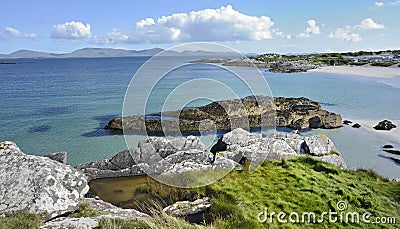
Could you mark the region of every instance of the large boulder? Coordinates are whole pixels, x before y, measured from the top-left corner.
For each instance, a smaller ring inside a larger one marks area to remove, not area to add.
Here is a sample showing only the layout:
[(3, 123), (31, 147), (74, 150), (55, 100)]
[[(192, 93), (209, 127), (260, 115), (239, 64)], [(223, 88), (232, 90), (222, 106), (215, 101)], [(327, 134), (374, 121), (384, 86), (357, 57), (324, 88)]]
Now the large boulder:
[(34, 156), (23, 154), (13, 142), (2, 142), (0, 146), (0, 213), (9, 213), (21, 211), (31, 212), (40, 215), (43, 219), (47, 220), (62, 214), (73, 211), (77, 209), (80, 201), (89, 189), (85, 175), (68, 165), (63, 164), (45, 157)]
[(222, 139), (227, 145), (227, 151), (231, 151), (228, 153), (224, 152), (223, 155), (237, 162), (241, 162), (243, 165), (243, 158), (250, 161), (258, 161), (259, 159), (274, 160), (286, 159), (299, 156), (310, 156), (315, 158), (335, 165), (341, 168), (347, 168), (347, 167), (343, 159), (339, 154), (333, 142), (326, 135), (317, 135), (308, 137), (304, 137), (297, 134), (279, 134), (267, 137), (263, 137), (259, 134), (250, 133), (242, 129), (236, 129), (224, 135)]

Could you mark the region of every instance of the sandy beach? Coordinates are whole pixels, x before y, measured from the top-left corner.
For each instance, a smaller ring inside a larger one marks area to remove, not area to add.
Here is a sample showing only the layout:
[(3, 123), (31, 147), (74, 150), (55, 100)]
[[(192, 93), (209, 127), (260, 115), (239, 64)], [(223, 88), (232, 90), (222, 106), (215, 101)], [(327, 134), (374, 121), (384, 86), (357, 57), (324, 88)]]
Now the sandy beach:
[(360, 76), (380, 78), (388, 78), (399, 77), (400, 75), (400, 67), (396, 65), (392, 67), (382, 67), (366, 65), (367, 66), (331, 66), (319, 67), (316, 69), (309, 70), (309, 72), (326, 73), (354, 76)]

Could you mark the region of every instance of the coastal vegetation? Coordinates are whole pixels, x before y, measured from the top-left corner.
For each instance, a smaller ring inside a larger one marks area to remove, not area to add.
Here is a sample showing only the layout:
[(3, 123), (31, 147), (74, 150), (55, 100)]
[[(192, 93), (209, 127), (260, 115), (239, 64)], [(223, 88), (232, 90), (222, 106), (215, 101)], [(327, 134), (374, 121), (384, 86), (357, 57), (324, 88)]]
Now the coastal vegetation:
[[(175, 201), (183, 199), (198, 198), (204, 196), (211, 196), (211, 207), (205, 214), (203, 224), (190, 226), (194, 228), (204, 227), (209, 228), (262, 228), (267, 227), (278, 228), (345, 228), (349, 227), (376, 228), (395, 228), (399, 226), (400, 210), (400, 183), (381, 177), (371, 170), (360, 169), (356, 171), (342, 170), (333, 165), (318, 161), (308, 157), (300, 157), (295, 159), (272, 161), (267, 161), (255, 173), (248, 173), (248, 164), (242, 171), (233, 171), (219, 181), (204, 187), (189, 189), (183, 189), (167, 186), (149, 178), (144, 189), (162, 198)], [(329, 223), (327, 216), (322, 223), (279, 223), (276, 218), (271, 222), (259, 223), (257, 217), (267, 206), (269, 212), (296, 212), (300, 214), (304, 212), (313, 212), (319, 217), (323, 212), (334, 211), (340, 212), (337, 206), (338, 201), (343, 201), (348, 205), (344, 212), (357, 212), (361, 215), (366, 212), (372, 213), (371, 222), (377, 217), (394, 217), (398, 220), (394, 223), (385, 225), (360, 223), (343, 222)], [(152, 218), (143, 222), (115, 221), (114, 225), (125, 225), (119, 228), (161, 228), (166, 225), (173, 225), (177, 228), (190, 228), (186, 222), (153, 210)], [(100, 225), (106, 225), (113, 224), (112, 220), (103, 220)], [(156, 204), (154, 209), (161, 209)]]

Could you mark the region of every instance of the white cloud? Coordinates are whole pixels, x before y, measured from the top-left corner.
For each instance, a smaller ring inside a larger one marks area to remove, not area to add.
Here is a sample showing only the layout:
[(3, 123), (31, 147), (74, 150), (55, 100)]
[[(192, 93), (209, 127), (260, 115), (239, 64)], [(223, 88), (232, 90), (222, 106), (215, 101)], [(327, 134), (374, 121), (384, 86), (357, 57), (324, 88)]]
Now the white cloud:
[(346, 28), (337, 28), (335, 32), (331, 32), (328, 37), (331, 38), (336, 38), (341, 40), (344, 41), (358, 42), (362, 41), (362, 37), (358, 34), (354, 33), (351, 32), (351, 28), (350, 26), (346, 26)]
[(382, 24), (380, 24), (374, 21), (370, 18), (365, 18), (367, 19), (362, 20), (359, 25), (357, 25), (354, 27), (360, 29), (365, 30), (382, 29), (383, 29), (386, 27)]
[(291, 39), (292, 37), (292, 35), (290, 34), (286, 34), (278, 29), (273, 29), (272, 31), (272, 35), (273, 34), (279, 37), (286, 39)]
[(307, 21), (308, 27), (305, 28), (304, 32), (301, 33), (297, 36), (300, 38), (306, 38), (310, 37), (314, 35), (318, 35), (321, 34), (320, 29), (320, 28), (317, 24), (315, 20), (309, 20)]
[(62, 24), (58, 24), (53, 26), (53, 28), (51, 32), (51, 38), (56, 39), (81, 39), (91, 37), (90, 24), (85, 24), (81, 22), (72, 21), (70, 22), (66, 22)]
[(206, 9), (198, 11), (194, 11), (187, 13), (178, 13), (167, 16), (163, 16), (157, 19), (147, 18), (136, 22), (132, 31), (124, 34), (118, 34), (114, 31), (104, 36), (99, 36), (94, 38), (94, 42), (103, 43), (158, 43), (183, 42), (196, 41), (220, 41), (225, 42), (229, 41), (258, 40), (271, 39), (274, 34), (270, 29), (275, 23), (267, 16), (261, 16), (259, 17), (246, 15), (237, 11), (229, 5), (214, 9)]
[(375, 4), (371, 7), (370, 8), (370, 9), (383, 8), (381, 7), (395, 6), (400, 5), (400, 0), (397, 0), (389, 2), (386, 3), (378, 1), (374, 3)]
[(374, 6), (378, 8), (380, 7), (383, 7), (384, 5), (384, 3), (382, 2), (376, 2), (375, 1)]
[(113, 29), (112, 32), (111, 32), (104, 36), (94, 36), (92, 40), (90, 42), (97, 44), (107, 44), (126, 43), (132, 43), (134, 42), (130, 36), (128, 35), (117, 30), (118, 29)]
[(35, 39), (39, 37), (39, 36), (33, 33), (26, 33), (22, 32), (19, 30), (15, 28), (11, 27), (6, 27), (5, 30), (5, 34), (9, 37), (20, 38), (24, 38)]

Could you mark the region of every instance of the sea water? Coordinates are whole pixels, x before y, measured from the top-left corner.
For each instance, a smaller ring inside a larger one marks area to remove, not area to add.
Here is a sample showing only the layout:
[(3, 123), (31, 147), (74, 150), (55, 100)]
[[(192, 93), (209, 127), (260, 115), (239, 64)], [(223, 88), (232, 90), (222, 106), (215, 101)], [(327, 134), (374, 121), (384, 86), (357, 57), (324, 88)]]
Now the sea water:
[[(0, 141), (7, 140), (14, 141), (24, 152), (35, 155), (42, 155), (62, 151), (68, 151), (68, 162), (73, 165), (109, 157), (127, 148), (123, 135), (109, 132), (103, 129), (110, 119), (121, 115), (125, 92), (134, 74), (149, 57), (131, 57), (127, 58), (84, 58), (62, 59), (17, 59), (15, 65), (0, 65), (1, 108), (0, 113)], [(270, 73), (260, 69), (274, 96), (295, 97), (305, 97), (320, 102), (325, 109), (342, 114), (344, 119), (379, 121), (385, 119), (400, 121), (400, 78), (384, 79), (316, 73)], [(372, 168), (380, 174), (390, 178), (400, 178), (400, 166), (380, 155), (388, 155), (382, 151), (383, 144), (392, 144), (396, 147), (400, 147), (400, 141), (378, 138), (373, 133), (346, 126), (340, 129), (328, 130), (314, 130), (301, 133), (305, 135), (324, 133), (332, 139), (350, 168)], [(164, 80), (153, 93), (147, 111), (156, 113), (160, 108), (160, 104), (173, 89), (183, 81), (201, 77), (210, 78), (220, 81), (233, 88), (239, 98), (251, 94), (230, 71), (237, 72), (243, 71), (244, 67), (228, 67), (228, 70), (214, 65), (197, 64), (181, 67)], [(217, 90), (209, 91), (204, 89), (209, 97), (229, 99)], [(192, 101), (188, 106), (198, 106), (211, 102), (206, 100)], [(192, 90), (182, 91), (182, 98)], [(144, 136), (135, 136), (138, 142)], [(245, 76), (248, 80), (252, 80), (252, 76)]]

